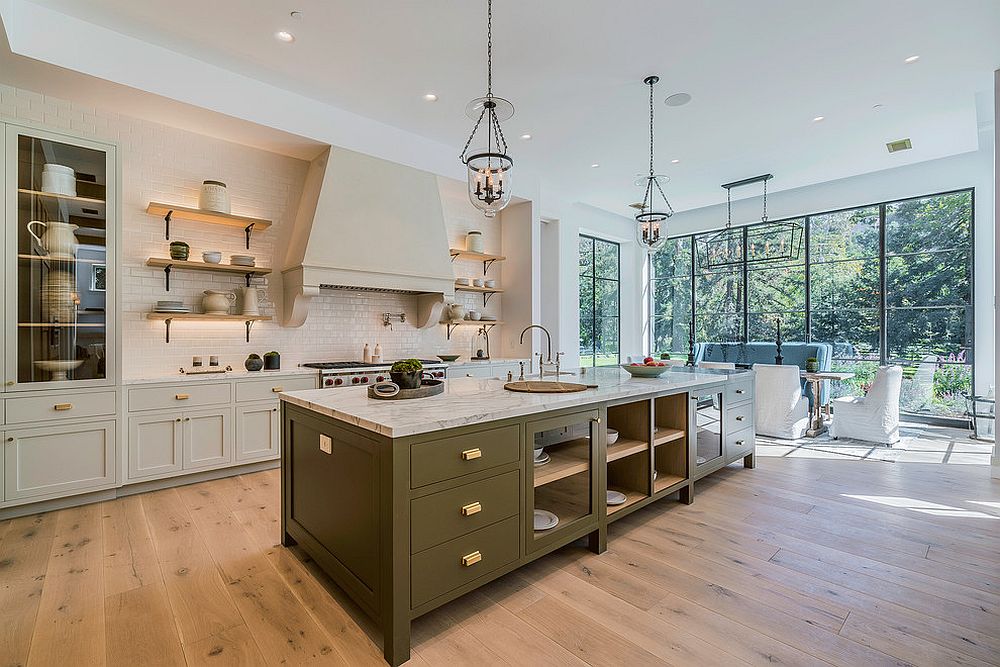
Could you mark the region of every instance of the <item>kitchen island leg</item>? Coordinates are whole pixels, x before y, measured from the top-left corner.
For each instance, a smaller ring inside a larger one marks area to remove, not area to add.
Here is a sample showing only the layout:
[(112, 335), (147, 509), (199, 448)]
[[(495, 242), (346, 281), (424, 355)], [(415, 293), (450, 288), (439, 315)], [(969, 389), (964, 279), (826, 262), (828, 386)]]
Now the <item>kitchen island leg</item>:
[(687, 485), (679, 490), (679, 500), (681, 503), (689, 505), (693, 503), (694, 499), (693, 482)]
[(607, 549), (607, 532), (603, 529), (599, 529), (592, 532), (587, 536), (588, 542), (588, 549), (596, 554), (603, 554)]

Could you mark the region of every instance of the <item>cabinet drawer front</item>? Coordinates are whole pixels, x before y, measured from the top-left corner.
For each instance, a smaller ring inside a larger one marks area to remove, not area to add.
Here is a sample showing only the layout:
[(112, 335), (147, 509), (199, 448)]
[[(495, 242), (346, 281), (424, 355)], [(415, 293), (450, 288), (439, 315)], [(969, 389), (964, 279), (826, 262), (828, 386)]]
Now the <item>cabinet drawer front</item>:
[(8, 424), (33, 423), (39, 421), (47, 421), (77, 419), (95, 416), (113, 416), (116, 410), (115, 391), (89, 393), (65, 393), (17, 398), (8, 398), (6, 411)]
[(487, 574), (516, 560), (519, 552), (519, 519), (515, 516), (411, 556), (411, 607), (415, 608), (439, 596)]
[(231, 385), (227, 383), (213, 383), (209, 384), (192, 383), (168, 387), (146, 387), (129, 389), (128, 411), (136, 411), (162, 409), (175, 409), (186, 410), (196, 406), (223, 404), (231, 403)]
[(87, 424), (52, 426), (6, 432), (4, 459), (5, 474), (4, 499), (9, 502), (29, 498), (40, 498), (86, 492), (113, 487), (115, 482), (115, 422), (107, 421)]
[(510, 463), (520, 461), (520, 428), (517, 424), (498, 428), (489, 429), (412, 445), (411, 450), (411, 489)]
[(736, 432), (753, 426), (754, 416), (753, 403), (746, 403), (733, 407), (728, 407), (725, 415), (726, 425), (726, 432)]
[(727, 434), (725, 443), (726, 457), (730, 458), (739, 456), (743, 456), (752, 452), (755, 444), (754, 433), (753, 429), (749, 428)]
[(499, 476), (429, 495), (411, 502), (411, 552), (415, 553), (457, 537), (472, 532), (497, 521), (517, 514), (519, 507), (519, 471), (513, 471)]
[(236, 385), (236, 398), (237, 402), (270, 400), (271, 399), (277, 400), (278, 393), (311, 389), (317, 388), (317, 379), (311, 375), (307, 377), (283, 377), (261, 380), (249, 380), (239, 381)]
[(749, 401), (753, 398), (752, 391), (752, 382), (748, 380), (730, 382), (726, 385), (725, 394), (727, 405), (732, 406)]

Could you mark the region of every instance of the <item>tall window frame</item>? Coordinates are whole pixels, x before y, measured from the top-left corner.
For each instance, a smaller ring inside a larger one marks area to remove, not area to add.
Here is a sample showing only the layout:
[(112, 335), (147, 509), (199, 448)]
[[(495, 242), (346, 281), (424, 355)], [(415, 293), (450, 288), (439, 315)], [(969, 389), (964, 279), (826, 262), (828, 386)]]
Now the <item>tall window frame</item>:
[(579, 280), (580, 366), (606, 366), (617, 365), (621, 359), (621, 245), (617, 242), (581, 233), (579, 237)]

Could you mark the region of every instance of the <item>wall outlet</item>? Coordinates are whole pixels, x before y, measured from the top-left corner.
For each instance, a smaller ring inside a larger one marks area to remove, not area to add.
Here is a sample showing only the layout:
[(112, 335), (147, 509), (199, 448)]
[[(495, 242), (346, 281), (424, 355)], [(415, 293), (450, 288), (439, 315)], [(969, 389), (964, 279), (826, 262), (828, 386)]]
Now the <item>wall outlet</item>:
[(332, 437), (325, 435), (320, 435), (319, 444), (320, 442), (320, 450), (327, 454), (332, 454)]

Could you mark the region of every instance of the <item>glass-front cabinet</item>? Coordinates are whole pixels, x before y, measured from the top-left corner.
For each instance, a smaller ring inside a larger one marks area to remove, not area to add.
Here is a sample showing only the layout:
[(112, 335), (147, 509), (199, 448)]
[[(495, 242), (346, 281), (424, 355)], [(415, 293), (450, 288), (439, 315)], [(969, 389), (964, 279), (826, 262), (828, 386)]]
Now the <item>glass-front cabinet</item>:
[(5, 230), (4, 245), (5, 287), (5, 383), (6, 391), (102, 385), (114, 383), (115, 336), (114, 267), (116, 230), (115, 209), (116, 158), (114, 146), (8, 124), (4, 137)]
[(697, 478), (721, 466), (724, 462), (723, 435), (723, 420), (724, 398), (722, 390), (691, 394), (694, 405), (694, 420), (694, 468), (693, 477)]

